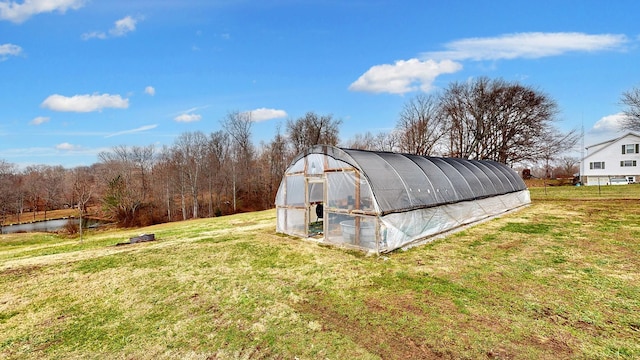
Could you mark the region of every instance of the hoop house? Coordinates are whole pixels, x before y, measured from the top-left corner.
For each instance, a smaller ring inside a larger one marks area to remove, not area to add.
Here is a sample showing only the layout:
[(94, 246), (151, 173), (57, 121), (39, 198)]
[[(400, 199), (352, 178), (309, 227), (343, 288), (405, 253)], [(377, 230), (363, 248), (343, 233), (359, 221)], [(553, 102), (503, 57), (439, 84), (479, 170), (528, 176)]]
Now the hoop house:
[(507, 166), (496, 162), (447, 158), (425, 157), (415, 155), (347, 149), (320, 145), (309, 148), (294, 159), (284, 175), (276, 197), (277, 219), (276, 231), (303, 237), (319, 237), (324, 242), (381, 253), (394, 250), (443, 232), (495, 216), (530, 203), (529, 192), (521, 178)]

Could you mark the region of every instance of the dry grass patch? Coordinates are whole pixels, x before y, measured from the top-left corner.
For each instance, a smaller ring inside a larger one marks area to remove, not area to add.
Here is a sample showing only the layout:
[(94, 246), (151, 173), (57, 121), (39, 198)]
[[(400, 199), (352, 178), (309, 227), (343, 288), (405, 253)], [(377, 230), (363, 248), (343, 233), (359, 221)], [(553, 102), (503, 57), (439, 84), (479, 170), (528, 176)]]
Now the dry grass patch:
[[(555, 195), (533, 193), (534, 203), (530, 207), (411, 250), (376, 257), (275, 234), (275, 211), (270, 211), (160, 225), (142, 229), (90, 233), (82, 244), (52, 235), (24, 234), (0, 239), (0, 358), (132, 358), (139, 359), (336, 358), (383, 359), (572, 358), (640, 358), (639, 332), (640, 328), (640, 243), (638, 229), (640, 203), (617, 198), (596, 200), (587, 192), (584, 200)], [(142, 232), (156, 234), (157, 241), (120, 247), (112, 245)]]

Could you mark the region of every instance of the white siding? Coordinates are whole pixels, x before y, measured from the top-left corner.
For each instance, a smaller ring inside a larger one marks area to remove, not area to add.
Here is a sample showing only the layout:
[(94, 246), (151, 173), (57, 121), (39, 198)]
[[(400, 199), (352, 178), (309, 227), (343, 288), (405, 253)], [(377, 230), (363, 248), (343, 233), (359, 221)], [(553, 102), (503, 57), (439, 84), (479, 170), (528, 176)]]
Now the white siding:
[[(640, 136), (632, 133), (629, 133), (621, 137), (602, 143), (591, 146), (586, 149), (588, 153), (583, 160), (582, 167), (582, 175), (586, 185), (608, 185), (611, 178), (627, 178), (631, 177), (633, 181), (640, 182), (640, 154), (634, 149), (639, 146), (634, 146), (633, 153), (623, 153), (622, 149), (624, 145), (633, 144), (640, 144)], [(635, 162), (635, 166), (620, 166), (623, 161)], [(592, 166), (596, 163), (603, 163), (605, 168), (597, 168), (597, 166)]]

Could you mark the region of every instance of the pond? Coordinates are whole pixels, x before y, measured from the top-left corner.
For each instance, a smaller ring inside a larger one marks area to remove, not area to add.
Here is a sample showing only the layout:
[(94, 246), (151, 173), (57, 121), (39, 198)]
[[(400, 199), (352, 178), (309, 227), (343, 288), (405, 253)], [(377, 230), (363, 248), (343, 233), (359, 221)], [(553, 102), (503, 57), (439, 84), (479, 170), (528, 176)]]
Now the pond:
[[(57, 231), (65, 227), (70, 222), (77, 224), (79, 223), (79, 219), (52, 219), (54, 220), (49, 220), (23, 224), (7, 225), (0, 227), (0, 234), (7, 234), (19, 232), (52, 232)], [(84, 228), (95, 227), (100, 224), (97, 220), (91, 219), (83, 219)]]

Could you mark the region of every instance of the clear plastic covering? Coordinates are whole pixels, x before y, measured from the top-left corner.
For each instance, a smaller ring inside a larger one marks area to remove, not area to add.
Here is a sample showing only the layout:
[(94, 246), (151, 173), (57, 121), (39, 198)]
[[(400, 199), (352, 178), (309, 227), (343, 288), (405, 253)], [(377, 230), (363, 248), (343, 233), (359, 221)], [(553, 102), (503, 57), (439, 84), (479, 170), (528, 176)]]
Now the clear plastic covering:
[(325, 235), (325, 241), (331, 243), (342, 245), (349, 247), (363, 248), (369, 250), (378, 251), (379, 246), (386, 248), (386, 243), (382, 244), (378, 244), (379, 234), (379, 230), (377, 226), (377, 218), (373, 216), (351, 215), (340, 213), (329, 213), (327, 220), (327, 227), (328, 231)]
[(449, 204), (401, 213), (395, 213), (380, 217), (385, 229), (383, 244), (387, 247), (381, 246), (377, 252), (385, 252), (400, 248), (444, 232), (485, 219), (495, 216), (530, 203), (529, 190), (522, 191), (470, 201)]
[(304, 175), (294, 175), (292, 176), (287, 176), (285, 179), (286, 185), (285, 204), (292, 206), (305, 206), (305, 193), (304, 189), (305, 185), (305, 179)]
[(324, 241), (379, 252), (390, 251), (427, 237), (507, 211), (530, 203), (529, 193), (524, 183), (514, 171), (503, 164), (488, 161), (427, 157), (386, 152), (377, 152), (338, 148), (330, 146), (316, 146), (308, 149), (294, 160), (287, 171), (276, 196), (277, 219), (277, 231), (304, 236), (323, 234)]
[(292, 174), (304, 172), (305, 166), (305, 161), (296, 161), (298, 162), (294, 162), (288, 169), (287, 172), (288, 174)]
[(323, 202), (324, 198), (324, 184), (322, 183), (318, 183), (312, 182), (308, 184), (309, 188), (309, 192), (308, 190), (309, 198), (309, 202), (312, 203), (316, 203)]
[(307, 163), (307, 175), (319, 175), (324, 173), (324, 162), (325, 156), (321, 154), (310, 154), (306, 157)]
[(305, 217), (307, 211), (298, 209), (293, 209), (277, 208), (277, 230), (278, 232), (301, 236), (307, 236), (306, 223), (307, 221)]
[(325, 174), (328, 187), (327, 196), (327, 208), (338, 209), (349, 211), (356, 210), (369, 211), (374, 211), (374, 201), (370, 186), (365, 179), (359, 178), (357, 171), (347, 171), (343, 172), (333, 172)]

